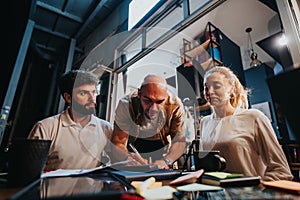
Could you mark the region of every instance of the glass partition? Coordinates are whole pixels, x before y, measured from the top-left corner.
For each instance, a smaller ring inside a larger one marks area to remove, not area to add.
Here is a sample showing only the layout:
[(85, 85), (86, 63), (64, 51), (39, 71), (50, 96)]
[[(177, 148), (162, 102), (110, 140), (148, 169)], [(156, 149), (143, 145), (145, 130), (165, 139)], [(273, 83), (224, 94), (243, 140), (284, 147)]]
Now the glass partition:
[[(138, 88), (144, 76), (150, 73), (155, 73), (163, 75), (168, 81), (171, 91), (178, 95), (180, 74), (178, 74), (178, 66), (183, 68), (196, 65), (192, 62), (186, 62), (183, 51), (186, 47), (184, 41), (188, 41), (189, 46), (189, 50), (194, 49), (196, 54), (190, 54), (200, 60), (198, 53), (204, 50), (206, 58), (210, 56), (210, 48), (204, 47), (204, 39), (209, 39), (205, 33), (207, 24), (211, 23), (216, 26), (220, 33), (217, 42), (224, 41), (235, 44), (235, 49), (221, 50), (220, 55), (221, 60), (227, 59), (226, 65), (236, 65), (230, 60), (241, 60), (237, 67), (242, 69), (241, 73), (250, 68), (251, 59), (249, 55), (250, 46), (246, 29), (250, 27), (252, 28), (251, 36), (254, 50), (258, 55), (258, 59), (272, 68), (281, 65), (281, 62), (269, 52), (260, 46), (261, 43), (267, 41), (275, 35), (279, 33), (286, 32), (282, 23), (284, 21), (281, 17), (275, 1), (264, 2), (257, 0), (242, 1), (238, 0), (212, 0), (208, 1), (192, 0), (184, 0), (182, 1), (171, 1), (169, 2), (177, 2), (169, 5), (168, 10), (163, 10), (147, 24), (142, 25), (141, 30), (138, 30), (119, 47), (117, 55), (124, 55), (126, 59), (122, 62), (116, 65), (116, 72), (121, 74), (114, 77), (123, 81), (114, 80), (124, 89), (124, 94)], [(184, 88), (198, 94), (199, 86), (191, 86), (190, 82), (184, 77)], [(192, 79), (201, 81), (201, 77), (190, 77)], [(281, 66), (282, 71), (287, 69), (291, 66)], [(278, 50), (279, 46), (272, 46), (272, 50)], [(237, 51), (240, 57), (235, 57)], [(297, 42), (289, 41), (297, 45)], [(290, 54), (291, 49), (287, 48)], [(115, 88), (112, 90), (119, 90)]]
[(143, 47), (142, 42), (143, 44), (142, 39), (142, 34), (139, 35), (127, 46), (123, 50), (121, 54), (122, 56), (123, 54), (126, 58), (126, 60), (130, 60), (132, 58), (140, 52), (142, 51), (142, 45)]
[(197, 11), (203, 7), (208, 3), (211, 1), (209, 0), (191, 0), (187, 1), (189, 2), (189, 8), (190, 14), (192, 14)]
[(179, 5), (170, 12), (162, 19), (157, 22), (155, 25), (148, 28), (147, 27), (145, 38), (146, 36), (146, 46), (150, 46), (155, 40), (157, 40), (163, 35), (167, 33), (175, 27), (178, 23), (179, 22), (184, 20), (183, 9), (182, 5), (183, 4)]

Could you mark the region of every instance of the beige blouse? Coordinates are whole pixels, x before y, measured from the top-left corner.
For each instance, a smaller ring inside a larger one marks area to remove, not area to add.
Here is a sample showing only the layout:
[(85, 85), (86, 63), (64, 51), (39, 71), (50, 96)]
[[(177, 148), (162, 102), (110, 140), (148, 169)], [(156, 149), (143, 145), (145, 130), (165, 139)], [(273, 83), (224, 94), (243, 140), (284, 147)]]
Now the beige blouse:
[(219, 150), (221, 155), (226, 159), (226, 163), (227, 165), (225, 171), (233, 173), (243, 173), (244, 175), (255, 176), (261, 176), (262, 180), (281, 180), (279, 179), (291, 180), (293, 177), (290, 171), (286, 157), (277, 139), (272, 126), (269, 120), (261, 111), (254, 109), (242, 110), (238, 108), (233, 115), (225, 117), (221, 119), (215, 119), (213, 114), (204, 117), (200, 123), (200, 130), (203, 150)]

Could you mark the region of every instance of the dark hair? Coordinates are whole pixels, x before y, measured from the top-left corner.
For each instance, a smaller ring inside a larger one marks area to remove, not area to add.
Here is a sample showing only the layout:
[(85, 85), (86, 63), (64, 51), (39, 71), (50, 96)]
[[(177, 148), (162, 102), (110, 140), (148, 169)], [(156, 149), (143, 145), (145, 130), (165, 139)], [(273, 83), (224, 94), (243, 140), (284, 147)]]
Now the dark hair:
[(86, 84), (92, 84), (97, 85), (99, 82), (99, 78), (98, 80), (97, 76), (90, 72), (81, 70), (72, 70), (65, 73), (60, 77), (58, 81), (58, 85), (61, 95), (62, 95), (65, 93), (72, 95), (73, 88)]

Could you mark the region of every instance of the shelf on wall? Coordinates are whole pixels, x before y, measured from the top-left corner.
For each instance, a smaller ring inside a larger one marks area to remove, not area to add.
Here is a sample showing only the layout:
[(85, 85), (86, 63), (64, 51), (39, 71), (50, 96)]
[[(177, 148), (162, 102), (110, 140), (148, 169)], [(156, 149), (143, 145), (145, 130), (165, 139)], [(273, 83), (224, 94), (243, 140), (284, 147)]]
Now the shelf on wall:
[(200, 64), (204, 71), (205, 71), (215, 66), (220, 66), (224, 64), (221, 62), (221, 61), (214, 58), (213, 60), (213, 58), (209, 58), (207, 61), (200, 63)]
[(195, 58), (195, 57), (200, 55), (204, 53), (205, 53), (209, 54), (207, 49), (208, 49), (210, 45), (212, 45), (214, 49), (215, 48), (220, 46), (217, 42), (210, 39), (207, 39), (206, 41), (201, 44), (197, 46), (192, 49), (188, 50), (185, 51), (185, 55), (191, 58)]

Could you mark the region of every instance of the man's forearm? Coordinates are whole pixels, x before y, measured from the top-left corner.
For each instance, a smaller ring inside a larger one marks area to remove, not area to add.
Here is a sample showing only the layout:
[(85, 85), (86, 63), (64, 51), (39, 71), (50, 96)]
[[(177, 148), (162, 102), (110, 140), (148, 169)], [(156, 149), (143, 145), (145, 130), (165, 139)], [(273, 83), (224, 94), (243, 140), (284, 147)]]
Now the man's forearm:
[(128, 156), (128, 151), (126, 147), (124, 149), (124, 145), (117, 145), (113, 144), (112, 151), (113, 161), (116, 162), (124, 160), (126, 160)]
[(171, 147), (168, 153), (165, 157), (169, 158), (172, 162), (176, 161), (183, 153), (186, 145), (186, 142), (184, 141), (174, 141), (176, 142), (172, 143)]

